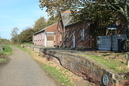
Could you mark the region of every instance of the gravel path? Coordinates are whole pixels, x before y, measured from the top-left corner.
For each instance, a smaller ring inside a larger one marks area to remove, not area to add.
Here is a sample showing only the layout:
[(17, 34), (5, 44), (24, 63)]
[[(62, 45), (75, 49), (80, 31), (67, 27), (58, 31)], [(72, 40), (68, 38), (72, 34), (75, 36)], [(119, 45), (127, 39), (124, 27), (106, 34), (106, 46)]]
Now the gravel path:
[(6, 65), (0, 67), (0, 86), (57, 86), (55, 82), (49, 77), (45, 73), (36, 62), (32, 60), (30, 56), (25, 52), (15, 47), (11, 46), (12, 50), (13, 48), (14, 54), (10, 56), (11, 61)]

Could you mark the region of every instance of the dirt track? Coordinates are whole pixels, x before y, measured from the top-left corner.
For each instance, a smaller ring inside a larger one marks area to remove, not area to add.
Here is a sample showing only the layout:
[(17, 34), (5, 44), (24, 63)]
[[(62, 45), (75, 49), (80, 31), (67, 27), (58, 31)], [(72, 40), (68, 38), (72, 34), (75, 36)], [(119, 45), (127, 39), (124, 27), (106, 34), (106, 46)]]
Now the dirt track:
[(0, 86), (59, 86), (53, 81), (55, 80), (53, 80), (49, 77), (47, 75), (40, 67), (36, 62), (32, 60), (30, 56), (25, 52), (15, 47), (10, 47), (14, 50), (14, 54), (9, 57), (11, 60), (7, 65), (1, 66), (0, 67)]

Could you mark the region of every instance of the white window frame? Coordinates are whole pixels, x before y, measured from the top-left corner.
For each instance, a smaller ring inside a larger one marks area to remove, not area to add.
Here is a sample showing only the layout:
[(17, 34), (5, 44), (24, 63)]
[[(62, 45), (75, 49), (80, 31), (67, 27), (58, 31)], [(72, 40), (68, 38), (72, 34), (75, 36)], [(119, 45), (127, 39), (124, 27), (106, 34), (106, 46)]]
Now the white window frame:
[(85, 40), (85, 29), (81, 29), (81, 40)]

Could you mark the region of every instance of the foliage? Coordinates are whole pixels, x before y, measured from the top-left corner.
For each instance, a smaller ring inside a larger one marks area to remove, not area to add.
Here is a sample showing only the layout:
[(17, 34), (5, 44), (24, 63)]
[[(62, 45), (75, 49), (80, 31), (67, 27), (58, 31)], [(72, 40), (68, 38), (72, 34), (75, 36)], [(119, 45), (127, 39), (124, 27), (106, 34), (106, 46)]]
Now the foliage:
[(11, 41), (16, 44), (19, 43), (18, 33), (19, 29), (16, 27), (12, 29), (11, 36), (12, 36)]
[(39, 0), (40, 4), (40, 8), (42, 8), (46, 7), (47, 8), (46, 12), (47, 11), (49, 15), (59, 14), (58, 13), (57, 14), (58, 10), (64, 11), (63, 10), (69, 9), (69, 8), (72, 3), (73, 2), (78, 0)]
[(9, 45), (7, 44), (12, 44), (12, 42), (10, 40), (2, 38), (0, 38), (0, 45), (7, 45), (5, 44)]
[(46, 21), (44, 17), (40, 17), (37, 21), (36, 20), (33, 28), (35, 32), (36, 32), (46, 27)]
[(20, 43), (27, 43), (25, 42), (29, 43), (32, 43), (32, 39), (34, 31), (34, 29), (32, 28), (28, 28), (24, 30), (19, 34), (19, 39)]
[(109, 1), (105, 0), (102, 0), (97, 2), (101, 4), (98, 4), (102, 7), (104, 7), (108, 6), (108, 8), (114, 10), (115, 12), (119, 12), (119, 14), (121, 17), (122, 18), (123, 18), (124, 23), (127, 23), (129, 18), (129, 12), (128, 14), (129, 8), (129, 1), (127, 0), (107, 0)]
[(127, 0), (40, 0), (40, 8), (42, 8), (46, 7), (48, 9), (46, 10), (49, 14), (53, 15), (59, 11), (61, 12), (66, 10), (70, 10), (72, 13), (72, 14), (74, 21), (83, 21), (87, 20), (87, 19), (92, 21), (92, 23), (97, 23), (97, 25), (101, 25), (99, 27), (101, 26), (104, 27), (110, 24), (111, 23), (113, 23), (117, 21), (120, 21), (124, 23), (129, 27), (129, 12), (128, 14), (129, 8), (129, 1)]
[(47, 24), (47, 26), (49, 26), (57, 22), (58, 18), (58, 14), (57, 16), (52, 16), (48, 19)]

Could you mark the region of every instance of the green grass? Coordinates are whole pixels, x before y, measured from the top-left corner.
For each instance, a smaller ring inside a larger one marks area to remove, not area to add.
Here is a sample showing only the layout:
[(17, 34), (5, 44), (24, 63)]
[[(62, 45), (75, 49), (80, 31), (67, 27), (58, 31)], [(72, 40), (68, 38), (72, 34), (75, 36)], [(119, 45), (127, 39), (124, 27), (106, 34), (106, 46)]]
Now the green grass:
[(5, 57), (7, 56), (5, 55), (11, 55), (13, 52), (9, 45), (5, 45), (4, 48), (5, 49), (1, 52), (0, 53), (0, 64), (7, 63), (9, 59)]
[(8, 59), (4, 58), (0, 58), (0, 64), (7, 63)]
[(80, 54), (83, 56), (89, 57), (90, 58), (103, 65), (109, 68), (110, 69), (112, 69), (118, 72), (129, 72), (128, 68), (124, 67), (127, 65), (124, 63), (122, 63), (114, 59), (111, 59), (103, 57), (91, 55)]
[(17, 45), (12, 45), (24, 51), (30, 53), (28, 54), (32, 54), (29, 52), (31, 51), (27, 49)]
[(34, 45), (31, 43), (23, 43), (23, 45)]
[(3, 53), (7, 55), (11, 55), (13, 52), (9, 45), (5, 45), (4, 48), (4, 50), (0, 53)]
[(12, 45), (24, 51), (27, 51), (27, 49), (16, 45)]
[(60, 72), (60, 70), (59, 70), (54, 67), (53, 67), (43, 64), (42, 67), (44, 70), (48, 72), (51, 76), (55, 77), (56, 81), (60, 81), (58, 82), (62, 83), (63, 86), (74, 86), (70, 81), (70, 80), (66, 75), (66, 74)]

